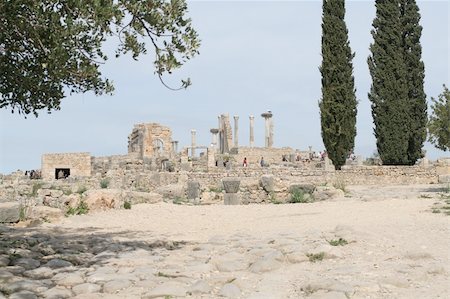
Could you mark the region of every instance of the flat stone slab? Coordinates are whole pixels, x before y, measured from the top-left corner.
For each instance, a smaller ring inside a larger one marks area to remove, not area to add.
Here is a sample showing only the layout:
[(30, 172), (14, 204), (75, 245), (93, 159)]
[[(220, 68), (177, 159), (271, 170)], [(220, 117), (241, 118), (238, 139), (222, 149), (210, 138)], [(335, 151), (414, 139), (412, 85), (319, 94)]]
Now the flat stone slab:
[(0, 203), (0, 223), (15, 223), (19, 221), (20, 219), (20, 204), (17, 202), (3, 202), (5, 203)]

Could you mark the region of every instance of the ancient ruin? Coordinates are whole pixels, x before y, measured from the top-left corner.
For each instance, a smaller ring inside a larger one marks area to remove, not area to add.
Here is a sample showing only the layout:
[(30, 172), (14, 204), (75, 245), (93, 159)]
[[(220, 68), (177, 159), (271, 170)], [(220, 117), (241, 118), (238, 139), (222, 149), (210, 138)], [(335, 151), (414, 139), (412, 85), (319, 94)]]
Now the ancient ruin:
[[(326, 156), (318, 156), (310, 146), (307, 150), (274, 147), (273, 112), (262, 113), (265, 123), (264, 147), (254, 146), (254, 116), (249, 116), (250, 134), (247, 146), (239, 131), (239, 117), (235, 115), (233, 127), (227, 114), (218, 116), (218, 127), (205, 132), (190, 129), (190, 143), (179, 150), (170, 128), (156, 123), (136, 124), (128, 137), (128, 152), (122, 155), (95, 157), (86, 152), (42, 154), (41, 177), (20, 171), (7, 175), (0, 175), (0, 252), (0, 298), (20, 298), (44, 298), (132, 298), (190, 297), (219, 298), (261, 298), (261, 294), (268, 294), (268, 298), (379, 298), (413, 298), (418, 285), (426, 291), (421, 298), (444, 298), (448, 279), (446, 265), (448, 230), (443, 217), (450, 214), (450, 158), (433, 161), (423, 159), (415, 166), (380, 166), (357, 157), (350, 158), (338, 172)], [(274, 277), (277, 286), (289, 276), (292, 283), (305, 273), (318, 276), (318, 281), (300, 281), (289, 289), (265, 286)], [(364, 273), (361, 284), (353, 284), (354, 279), (339, 281), (333, 277), (345, 277), (342, 271), (352, 271), (350, 275), (359, 276)], [(199, 134), (211, 134), (211, 144), (199, 144)], [(22, 230), (11, 226), (30, 226)], [(333, 280), (322, 280), (332, 274)], [(86, 214), (79, 217), (65, 217)]]

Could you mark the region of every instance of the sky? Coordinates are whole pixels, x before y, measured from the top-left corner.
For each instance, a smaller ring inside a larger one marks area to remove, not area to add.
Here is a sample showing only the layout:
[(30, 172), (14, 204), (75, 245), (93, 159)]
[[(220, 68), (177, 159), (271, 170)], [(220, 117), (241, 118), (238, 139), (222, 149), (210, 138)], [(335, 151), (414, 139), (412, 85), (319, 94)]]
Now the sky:
[[(249, 146), (249, 115), (255, 115), (255, 146), (264, 146), (264, 121), (260, 114), (268, 110), (273, 111), (274, 131), (274, 147), (288, 146), (305, 151), (310, 146), (316, 151), (323, 150), (318, 102), (321, 97), (321, 79), (319, 69), (321, 62), (321, 34), (322, 0), (310, 1), (188, 1), (189, 14), (202, 42), (200, 54), (165, 80), (175, 86), (184, 78), (190, 77), (193, 84), (186, 90), (175, 92), (164, 88), (154, 73), (152, 48), (148, 48), (150, 54), (135, 61), (129, 55), (115, 59), (113, 54), (101, 72), (113, 81), (116, 89), (113, 96), (96, 96), (92, 93), (70, 95), (62, 101), (61, 110), (49, 114), (41, 113), (38, 118), (11, 113), (10, 109), (0, 109), (0, 173), (40, 168), (42, 153), (89, 152), (94, 156), (127, 154), (127, 137), (132, 131), (134, 124), (156, 122), (171, 128), (174, 140), (179, 140), (179, 148), (190, 145), (191, 129), (197, 129), (197, 145), (211, 144), (210, 128), (217, 128), (217, 116), (226, 113), (239, 116), (239, 144)], [(350, 46), (356, 55), (353, 61), (356, 93), (358, 99), (357, 132), (355, 143), (355, 154), (370, 158), (376, 149), (370, 105), (367, 94), (371, 84), (367, 61), (369, 46), (373, 41), (370, 33), (375, 15), (374, 1), (346, 1), (346, 18), (349, 34)], [(436, 1), (418, 1), (421, 15), (423, 59), (425, 66), (425, 91), (428, 101), (443, 92), (443, 84), (450, 85), (450, 0)], [(426, 142), (427, 157), (433, 160), (450, 154), (436, 149)], [(105, 47), (112, 53), (115, 41), (109, 41)]]

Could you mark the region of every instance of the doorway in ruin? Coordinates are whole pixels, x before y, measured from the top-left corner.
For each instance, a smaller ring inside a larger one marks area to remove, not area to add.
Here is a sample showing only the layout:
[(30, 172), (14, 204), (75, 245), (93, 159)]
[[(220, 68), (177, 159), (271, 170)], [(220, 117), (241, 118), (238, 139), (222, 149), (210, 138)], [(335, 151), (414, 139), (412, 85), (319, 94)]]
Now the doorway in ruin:
[(55, 179), (64, 179), (70, 176), (70, 168), (56, 168), (55, 171)]
[(164, 141), (162, 139), (158, 138), (154, 140), (154, 145), (153, 143), (154, 149), (154, 153), (158, 155), (162, 155), (164, 151)]

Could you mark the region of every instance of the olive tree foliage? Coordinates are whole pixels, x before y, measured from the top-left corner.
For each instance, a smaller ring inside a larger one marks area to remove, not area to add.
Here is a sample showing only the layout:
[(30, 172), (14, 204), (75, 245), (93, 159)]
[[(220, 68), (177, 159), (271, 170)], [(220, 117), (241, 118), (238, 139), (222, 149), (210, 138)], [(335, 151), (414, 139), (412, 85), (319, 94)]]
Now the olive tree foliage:
[(444, 151), (450, 151), (450, 91), (444, 84), (444, 89), (443, 93), (439, 95), (437, 100), (432, 98), (431, 114), (429, 118), (428, 128), (429, 132), (429, 141), (437, 148)]
[[(60, 103), (67, 93), (75, 93), (91, 91), (98, 95), (113, 92), (114, 88), (110, 80), (103, 77), (99, 68), (108, 58), (102, 47), (107, 38), (116, 38), (119, 45), (116, 50), (116, 57), (129, 52), (136, 61), (141, 54), (147, 53), (148, 44), (155, 55), (154, 70), (164, 85), (163, 74), (169, 74), (197, 54), (200, 43), (198, 36), (187, 16), (187, 4), (184, 0), (1, 0), (0, 8), (0, 108), (10, 108), (13, 113), (38, 115), (38, 111), (45, 109), (49, 112), (60, 109)], [(190, 85), (190, 79), (182, 80), (180, 89)]]

